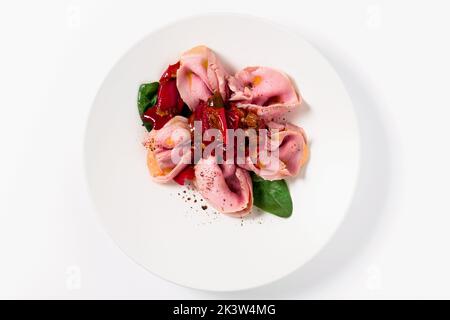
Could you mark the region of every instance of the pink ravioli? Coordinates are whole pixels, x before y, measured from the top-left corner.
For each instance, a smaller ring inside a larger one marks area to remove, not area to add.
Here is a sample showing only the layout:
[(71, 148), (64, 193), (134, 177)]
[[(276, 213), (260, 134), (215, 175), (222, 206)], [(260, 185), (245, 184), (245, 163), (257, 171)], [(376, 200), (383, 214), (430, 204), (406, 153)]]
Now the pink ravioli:
[(250, 213), (253, 203), (252, 182), (249, 173), (245, 170), (240, 168), (233, 164), (217, 164), (215, 157), (211, 156), (209, 158), (200, 160), (195, 167), (195, 186), (202, 195), (214, 208), (223, 213), (233, 216), (244, 216)]
[(197, 46), (182, 54), (180, 61), (180, 67), (177, 72), (177, 87), (183, 101), (188, 105), (191, 110), (195, 110), (200, 100), (206, 101), (215, 91), (219, 92), (225, 101), (228, 97), (228, 88), (226, 82), (227, 73), (213, 52), (208, 48), (204, 46)]
[[(184, 169), (189, 163), (191, 158), (190, 143), (190, 128), (187, 119), (181, 116), (176, 116), (164, 125), (163, 129), (157, 130), (152, 130), (148, 136), (145, 143), (148, 147), (147, 160), (147, 166), (152, 177), (155, 181), (164, 183), (170, 181)], [(185, 150), (183, 148), (188, 142), (188, 146)]]
[(297, 94), (293, 85), (289, 78), (283, 73), (274, 69), (266, 67), (248, 67), (236, 73), (236, 75), (228, 79), (228, 84), (232, 93), (229, 101), (238, 101), (238, 106), (244, 108), (249, 108), (263, 118), (267, 120), (272, 120), (281, 117), (286, 113), (298, 107), (301, 103), (301, 99)]
[[(243, 168), (254, 172), (265, 180), (278, 180), (298, 175), (302, 167), (307, 161), (309, 152), (305, 133), (303, 129), (292, 124), (280, 124), (273, 122), (269, 122), (267, 126), (269, 130), (265, 142), (265, 148), (257, 154), (250, 154), (246, 159), (245, 164), (239, 166)], [(264, 153), (269, 156), (264, 157)]]

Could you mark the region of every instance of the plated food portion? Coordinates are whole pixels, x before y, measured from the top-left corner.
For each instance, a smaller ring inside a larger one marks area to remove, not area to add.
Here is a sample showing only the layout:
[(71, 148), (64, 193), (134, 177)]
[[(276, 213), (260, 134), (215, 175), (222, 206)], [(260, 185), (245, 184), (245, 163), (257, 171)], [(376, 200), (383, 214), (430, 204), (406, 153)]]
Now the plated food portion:
[(280, 217), (288, 217), (292, 214), (293, 204), (285, 178), (297, 176), (309, 158), (307, 139), (303, 129), (287, 121), (288, 113), (300, 107), (301, 99), (289, 77), (274, 68), (256, 66), (248, 67), (233, 74), (223, 66), (213, 51), (205, 46), (197, 46), (183, 53), (178, 62), (168, 67), (158, 81), (140, 85), (138, 97), (138, 110), (144, 126), (148, 130), (144, 143), (147, 150), (147, 165), (151, 176), (156, 182), (165, 183), (173, 181), (181, 185), (190, 182), (208, 203), (218, 211), (231, 216), (242, 217), (251, 213), (253, 205)]

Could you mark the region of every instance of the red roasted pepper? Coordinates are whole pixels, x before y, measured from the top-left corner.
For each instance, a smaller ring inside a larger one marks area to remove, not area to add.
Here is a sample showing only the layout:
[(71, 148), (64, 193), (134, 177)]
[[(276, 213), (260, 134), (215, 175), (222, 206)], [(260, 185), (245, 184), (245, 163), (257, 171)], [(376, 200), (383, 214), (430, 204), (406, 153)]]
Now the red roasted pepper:
[(189, 166), (184, 169), (176, 176), (172, 179), (176, 182), (181, 185), (184, 185), (186, 181), (191, 181), (194, 179), (195, 175), (194, 167), (193, 166)]
[(153, 129), (159, 130), (172, 118), (180, 113), (183, 107), (183, 102), (176, 86), (176, 73), (181, 63), (177, 62), (177, 63), (168, 67), (161, 77), (158, 92), (158, 96), (156, 105), (148, 109), (143, 115), (143, 121), (149, 123), (153, 123)]
[(228, 128), (231, 128), (235, 130), (241, 127), (241, 119), (245, 117), (245, 113), (234, 104), (231, 104), (229, 108), (226, 111), (226, 117)]
[[(191, 116), (190, 121), (192, 128), (193, 126), (193, 121), (202, 121), (202, 136), (206, 130), (214, 128), (220, 130), (223, 139), (223, 143), (226, 144), (226, 131), (228, 127), (226, 117), (223, 101), (219, 93), (216, 93), (206, 101), (200, 101), (194, 112)], [(205, 144), (207, 144), (211, 141), (205, 141)]]

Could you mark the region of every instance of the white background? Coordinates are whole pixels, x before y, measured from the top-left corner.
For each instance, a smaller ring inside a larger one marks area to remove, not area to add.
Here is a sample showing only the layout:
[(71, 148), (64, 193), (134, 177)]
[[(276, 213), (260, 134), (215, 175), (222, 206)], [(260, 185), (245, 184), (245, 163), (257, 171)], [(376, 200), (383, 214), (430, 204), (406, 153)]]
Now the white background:
[[(150, 299), (215, 298), (287, 298), (450, 298), (450, 168), (449, 138), (450, 134), (450, 55), (448, 7), (445, 1), (233, 1), (78, 1), (2, 1), (0, 5), (0, 259), (0, 298), (146, 298)], [(222, 11), (245, 13), (271, 18), (296, 30), (314, 45), (328, 58), (343, 80), (353, 100), (361, 127), (363, 147), (361, 175), (353, 204), (346, 220), (330, 244), (311, 263), (287, 278), (262, 288), (236, 293), (210, 293), (183, 288), (155, 277), (127, 258), (104, 232), (89, 202), (82, 164), (82, 151), (85, 123), (96, 92), (110, 68), (134, 43), (156, 28), (188, 15)]]

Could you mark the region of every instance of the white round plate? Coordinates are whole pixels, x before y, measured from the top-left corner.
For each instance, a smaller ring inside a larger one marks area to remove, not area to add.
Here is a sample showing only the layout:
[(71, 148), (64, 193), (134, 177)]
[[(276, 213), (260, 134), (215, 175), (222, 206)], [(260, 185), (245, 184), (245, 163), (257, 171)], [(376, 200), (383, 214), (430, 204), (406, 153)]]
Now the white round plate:
[[(301, 37), (265, 20), (241, 15), (217, 14), (188, 18), (153, 32), (130, 49), (118, 62), (107, 76), (98, 93), (89, 118), (85, 140), (85, 162), (90, 193), (104, 227), (123, 251), (139, 264), (160, 277), (181, 285), (205, 290), (224, 291), (241, 290), (266, 284), (285, 276), (303, 265), (321, 250), (340, 224), (351, 202), (359, 167), (359, 134), (352, 104), (339, 77), (322, 55)], [(214, 213), (210, 208), (203, 210), (198, 195), (194, 198), (194, 192), (174, 184), (162, 185), (151, 181), (146, 165), (146, 150), (141, 144), (144, 132), (137, 112), (136, 101), (138, 88), (141, 83), (157, 80), (168, 64), (176, 62), (182, 52), (201, 43), (212, 48), (233, 72), (247, 66), (269, 66), (286, 72), (294, 81), (305, 101), (300, 111), (290, 121), (305, 128), (309, 138), (311, 150), (310, 160), (302, 175), (288, 182), (294, 204), (294, 212), (290, 218), (284, 219), (265, 213), (256, 212), (242, 220)]]

